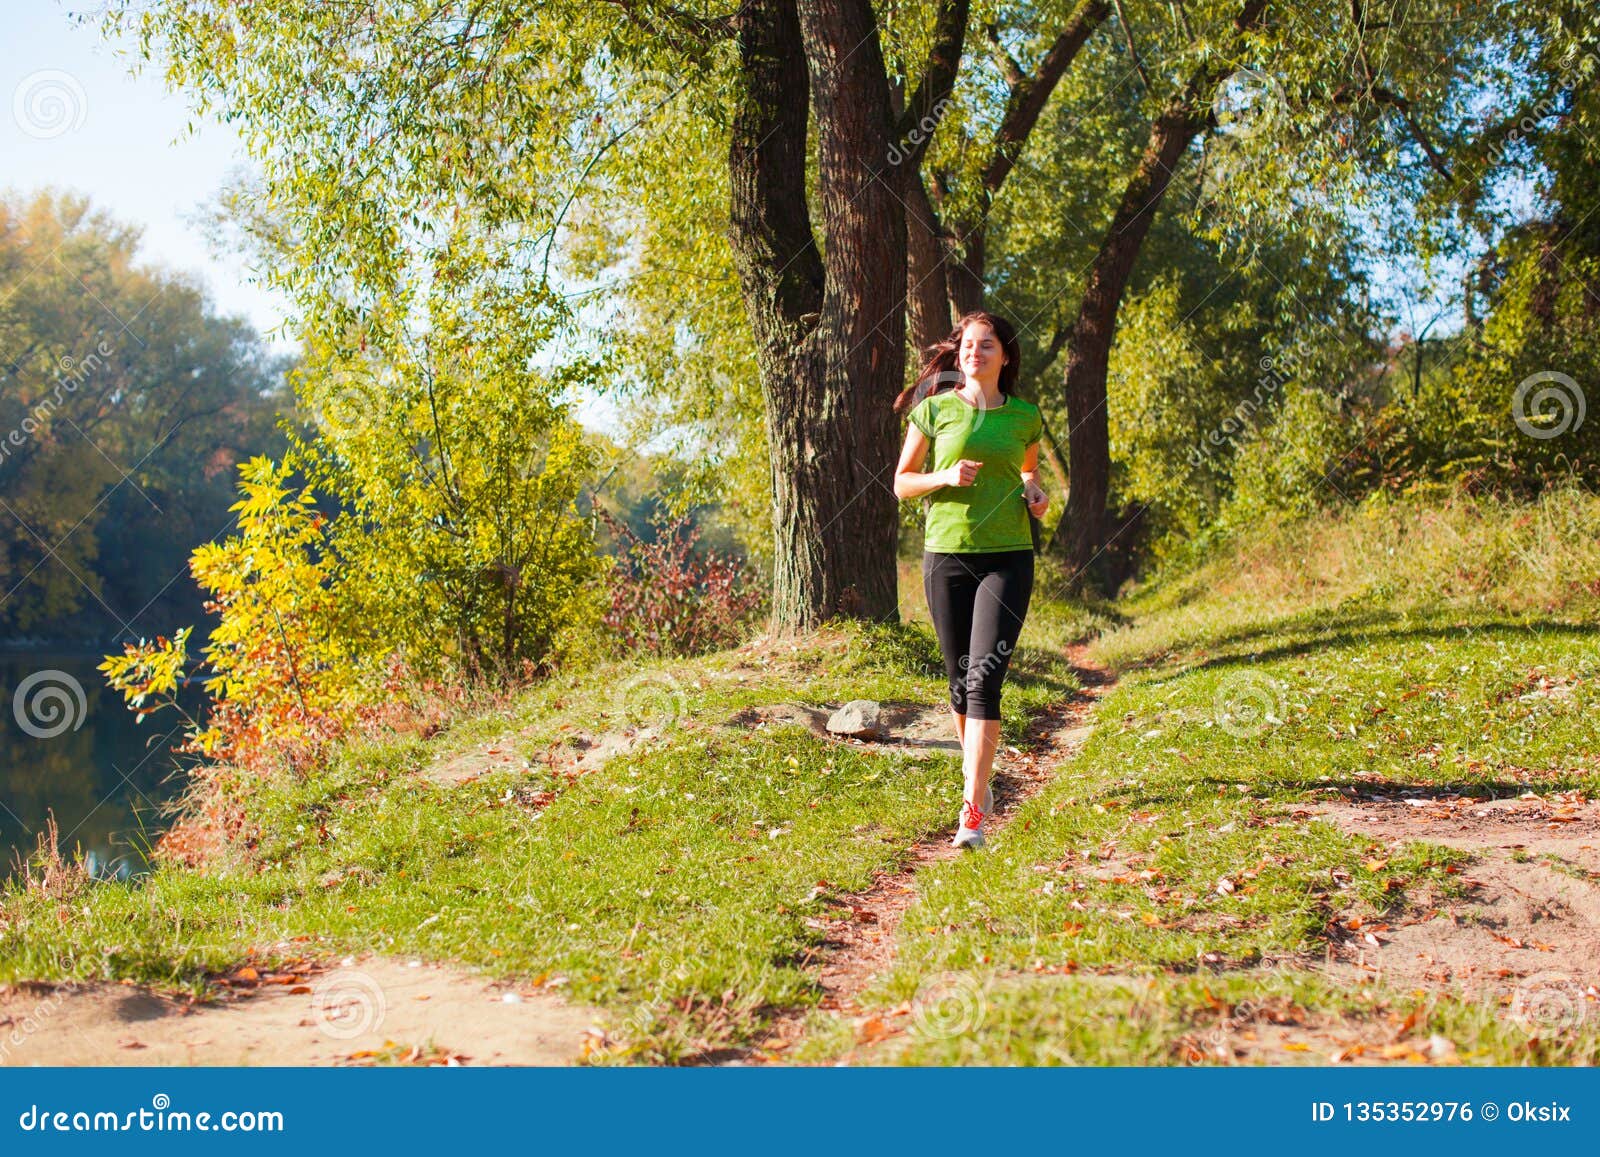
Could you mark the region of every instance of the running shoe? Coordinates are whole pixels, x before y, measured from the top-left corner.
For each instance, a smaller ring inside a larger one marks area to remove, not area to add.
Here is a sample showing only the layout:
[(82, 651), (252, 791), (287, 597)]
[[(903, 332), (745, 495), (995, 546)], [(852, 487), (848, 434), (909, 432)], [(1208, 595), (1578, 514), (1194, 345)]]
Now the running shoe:
[(958, 823), (958, 829), (952, 841), (954, 847), (975, 850), (984, 847), (984, 839), (981, 829), (981, 825), (985, 812), (964, 801), (962, 810)]

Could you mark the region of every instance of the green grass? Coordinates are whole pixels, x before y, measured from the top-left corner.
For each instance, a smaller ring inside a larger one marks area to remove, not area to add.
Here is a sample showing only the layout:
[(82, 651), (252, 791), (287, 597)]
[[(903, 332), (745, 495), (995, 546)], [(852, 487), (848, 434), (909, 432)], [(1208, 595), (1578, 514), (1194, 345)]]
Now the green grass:
[[(863, 1047), (850, 1021), (817, 1015), (797, 1059), (862, 1063), (1186, 1063), (1195, 1034), (1217, 1019), (1214, 1000), (1287, 998), (1320, 1014), (1376, 1024), (1404, 1002), (1402, 993), (1343, 993), (1300, 966), (1323, 956), (1330, 919), (1381, 916), (1460, 894), (1452, 872), (1469, 854), (1416, 841), (1394, 851), (1309, 817), (1304, 805), (1374, 783), (1496, 795), (1592, 788), (1600, 761), (1600, 632), (1592, 618), (1592, 587), (1574, 574), (1595, 554), (1587, 540), (1548, 534), (1577, 508), (1600, 517), (1600, 502), (1561, 494), (1530, 510), (1479, 505), (1394, 510), (1386, 503), (1306, 524), (1272, 528), (1191, 572), (1134, 593), (1117, 608), (1131, 619), (1101, 633), (1090, 654), (1123, 672), (1085, 748), (989, 842), (986, 852), (919, 872), (917, 899), (900, 928), (896, 964), (866, 996), (868, 1018), (949, 1006), (952, 987), (983, 1008), (981, 1022), (957, 1034), (904, 1028)], [(1442, 1033), (1477, 1063), (1567, 1063), (1600, 1061), (1600, 1009), (1578, 1026), (1538, 1036), (1472, 998), (1443, 992), (1424, 999), (1411, 1034)], [(1542, 676), (1566, 686), (1561, 696), (1528, 694)]]
[[(464, 722), (430, 741), (351, 744), (308, 777), (259, 783), (245, 798), (247, 828), (260, 836), (198, 872), (167, 864), (132, 884), (79, 879), (64, 897), (12, 880), (0, 909), (0, 979), (122, 978), (201, 992), (207, 977), (249, 958), (261, 963), (366, 950), (472, 964), (496, 975), (536, 978), (624, 1017), (638, 1056), (667, 1060), (749, 1039), (769, 1011), (814, 1001), (816, 984), (803, 965), (834, 911), (826, 896), (866, 888), (877, 870), (895, 867), (921, 838), (948, 825), (960, 802), (959, 756), (942, 751), (898, 755), (822, 740), (798, 725), (747, 731), (717, 726), (741, 707), (787, 700), (816, 703), (864, 697), (942, 705), (946, 691), (937, 646), (925, 625), (853, 625), (772, 648), (769, 668), (739, 682), (728, 675), (759, 659), (733, 651), (687, 660), (612, 664), (531, 690), (503, 710)], [(1005, 698), (1006, 734), (1020, 742), (1029, 715), (1077, 687), (1059, 649), (1080, 620), (1066, 607), (1032, 621)], [(583, 776), (557, 774), (538, 755), (578, 730), (595, 732), (651, 724), (654, 738)], [(417, 774), (428, 763), (505, 737), (512, 764), (457, 786), (436, 786)]]
[[(922, 869), (891, 967), (864, 996), (869, 1025), (817, 1009), (813, 954), (838, 909), (826, 898), (861, 889), (928, 835), (948, 829), (959, 795), (959, 758), (939, 750), (915, 757), (823, 742), (799, 726), (735, 732), (717, 725), (749, 705), (872, 698), (941, 706), (946, 695), (938, 649), (928, 624), (848, 625), (789, 642), (674, 661), (618, 660), (554, 680), (431, 738), (349, 746), (306, 779), (262, 782), (244, 800), (257, 841), (193, 872), (167, 864), (139, 882), (10, 883), (0, 905), (0, 979), (111, 978), (190, 988), (239, 963), (368, 950), (476, 965), (497, 976), (539, 978), (612, 1013), (632, 1048), (609, 1060), (674, 1060), (756, 1039), (774, 1013), (808, 1009), (806, 1038), (785, 1057), (810, 1062), (1164, 1064), (1215, 1061), (1218, 1036), (1284, 1024), (1305, 1031), (1448, 1036), (1467, 1063), (1568, 1063), (1600, 1061), (1600, 1012), (1576, 1026), (1534, 1035), (1493, 1006), (1457, 995), (1340, 988), (1305, 968), (1324, 954), (1330, 920), (1388, 915), (1455, 897), (1466, 853), (1417, 841), (1391, 850), (1312, 818), (1305, 805), (1375, 784), (1501, 795), (1592, 787), (1600, 752), (1599, 654), (1590, 544), (1573, 527), (1600, 522), (1600, 503), (1569, 493), (1523, 509), (1483, 502), (1368, 508), (1262, 532), (1198, 566), (1094, 609), (1057, 598), (1042, 580), (1006, 687), (1004, 741), (1020, 745), (1031, 717), (1078, 689), (1062, 648), (1098, 631), (1089, 654), (1120, 673), (1085, 747), (976, 854)], [(540, 759), (552, 744), (647, 723), (650, 739), (586, 776), (556, 775)], [(507, 765), (457, 787), (434, 786), (418, 774), (426, 765), (493, 744), (512, 757)], [(1327, 1062), (1310, 1049), (1269, 1058), (1286, 1064)], [(903, 589), (919, 582), (914, 564), (901, 567)]]

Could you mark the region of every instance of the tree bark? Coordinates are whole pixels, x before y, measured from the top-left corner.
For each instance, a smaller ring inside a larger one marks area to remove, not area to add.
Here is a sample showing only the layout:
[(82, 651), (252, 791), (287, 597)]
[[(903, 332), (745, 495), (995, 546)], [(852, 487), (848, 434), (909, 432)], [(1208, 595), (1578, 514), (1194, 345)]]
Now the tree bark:
[(908, 299), (910, 334), (913, 347), (919, 352), (948, 336), (953, 324), (945, 266), (945, 249), (938, 218), (930, 202), (920, 172), (906, 174), (905, 185), (907, 193)]
[[(1110, 461), (1107, 410), (1107, 369), (1121, 302), (1138, 255), (1184, 151), (1212, 121), (1212, 107), (1218, 88), (1234, 69), (1225, 56), (1202, 64), (1151, 124), (1145, 149), (1124, 193), (1093, 265), (1070, 336), (1064, 383), (1064, 400), (1069, 423), (1068, 446), (1071, 487), (1051, 548), (1064, 551), (1071, 585), (1103, 588), (1105, 576), (1094, 568), (1106, 543), (1105, 528), (1110, 479)], [(1233, 25), (1242, 34), (1257, 25), (1268, 0), (1246, 0)]]
[[(985, 225), (981, 222), (976, 225), (958, 223), (952, 228), (953, 244), (946, 268), (950, 311), (954, 318), (982, 308), (987, 287), (984, 281), (985, 263)], [(988, 196), (984, 200), (987, 210)]]
[[(768, 423), (774, 505), (775, 556), (771, 627), (780, 633), (809, 630), (836, 616), (897, 620), (897, 502), (889, 481), (895, 459), (896, 419), (888, 402), (903, 378), (906, 310), (906, 228), (902, 202), (902, 169), (889, 160), (897, 129), (870, 0), (751, 0), (735, 16), (743, 75), (730, 148), (732, 246), (756, 342)], [(826, 228), (826, 257), (816, 244), (805, 199), (807, 93), (818, 125), (819, 200)]]

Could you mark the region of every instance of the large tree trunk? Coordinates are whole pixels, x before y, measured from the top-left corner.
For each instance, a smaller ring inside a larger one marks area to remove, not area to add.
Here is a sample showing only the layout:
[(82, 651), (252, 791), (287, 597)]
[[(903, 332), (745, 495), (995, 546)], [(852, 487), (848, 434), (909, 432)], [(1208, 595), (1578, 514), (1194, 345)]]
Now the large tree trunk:
[(984, 281), (986, 228), (984, 224), (970, 226), (959, 222), (952, 230), (956, 244), (946, 267), (950, 307), (953, 316), (959, 317), (969, 312), (983, 308), (986, 286)]
[(908, 298), (910, 335), (913, 348), (920, 352), (949, 335), (953, 320), (949, 302), (945, 263), (945, 250), (937, 215), (931, 204), (920, 173), (911, 172), (905, 176), (908, 255)]
[[(810, 0), (798, 11), (794, 0), (750, 0), (736, 15), (743, 74), (730, 151), (732, 244), (755, 337), (768, 421), (775, 531), (772, 627), (779, 632), (804, 631), (838, 615), (897, 620), (897, 504), (890, 482), (895, 456), (896, 420), (887, 401), (900, 386), (904, 369), (906, 242), (900, 172), (889, 160), (894, 131), (889, 89), (869, 0)], [(808, 89), (818, 126), (820, 200), (827, 228), (826, 259), (818, 251), (804, 197)]]
[[(1095, 566), (1106, 543), (1105, 526), (1110, 474), (1107, 404), (1107, 371), (1120, 305), (1141, 247), (1182, 155), (1198, 134), (1210, 124), (1217, 89), (1233, 70), (1225, 58), (1202, 65), (1152, 122), (1144, 153), (1131, 177), (1096, 258), (1070, 335), (1063, 396), (1069, 423), (1068, 445), (1071, 485), (1064, 514), (1057, 527), (1052, 549), (1064, 549), (1071, 583), (1103, 588), (1104, 577)], [(1246, 0), (1235, 22), (1236, 32), (1245, 32), (1257, 23), (1268, 0)]]

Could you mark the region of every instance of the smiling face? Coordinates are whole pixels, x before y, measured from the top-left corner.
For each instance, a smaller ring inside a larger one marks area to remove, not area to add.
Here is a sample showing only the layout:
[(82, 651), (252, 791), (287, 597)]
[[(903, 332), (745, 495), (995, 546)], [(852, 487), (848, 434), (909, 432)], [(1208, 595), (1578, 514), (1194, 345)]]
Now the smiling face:
[(979, 321), (968, 322), (963, 332), (958, 353), (958, 364), (966, 374), (988, 384), (996, 380), (1006, 359), (1002, 345), (989, 324)]

